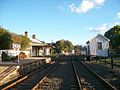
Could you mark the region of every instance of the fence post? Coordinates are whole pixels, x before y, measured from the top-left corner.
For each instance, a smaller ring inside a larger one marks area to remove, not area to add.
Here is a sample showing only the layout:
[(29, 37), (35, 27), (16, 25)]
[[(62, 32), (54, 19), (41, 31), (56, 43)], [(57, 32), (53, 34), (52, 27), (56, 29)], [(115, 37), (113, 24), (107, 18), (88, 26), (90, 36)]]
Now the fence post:
[(101, 61), (101, 56), (99, 56), (99, 61)]
[(111, 55), (111, 66), (113, 70), (113, 59)]
[(105, 62), (105, 66), (106, 64), (106, 57), (104, 58)]
[(97, 62), (98, 57), (96, 55), (96, 64)]

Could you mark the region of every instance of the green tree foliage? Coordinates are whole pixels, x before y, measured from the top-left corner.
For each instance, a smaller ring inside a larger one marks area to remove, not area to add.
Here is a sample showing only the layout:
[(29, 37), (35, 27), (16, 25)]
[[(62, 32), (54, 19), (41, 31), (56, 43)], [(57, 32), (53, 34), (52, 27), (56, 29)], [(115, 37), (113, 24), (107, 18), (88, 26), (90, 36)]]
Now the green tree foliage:
[(27, 48), (28, 46), (29, 48), (30, 40), (27, 36), (20, 35), (14, 34), (16, 33), (11, 33), (7, 30), (3, 28), (0, 27), (0, 50), (7, 49), (11, 49), (12, 47), (13, 42), (15, 44), (20, 44), (21, 48), (19, 49), (23, 50)]
[(71, 52), (74, 48), (72, 42), (71, 42), (67, 40), (65, 41), (66, 51)]
[(20, 44), (21, 48), (19, 49), (23, 50), (27, 48), (28, 46), (29, 48), (30, 40), (28, 37), (22, 35), (18, 35), (14, 33), (12, 33), (12, 37), (13, 43)]
[[(118, 52), (120, 49), (120, 25), (117, 25), (115, 26), (109, 30), (105, 33), (105, 36), (110, 39), (110, 47), (114, 50), (116, 51), (114, 52)], [(119, 51), (119, 53), (120, 53), (120, 52)]]
[(82, 46), (83, 45), (78, 45), (74, 46), (75, 53), (80, 53)]
[(12, 43), (11, 35), (10, 32), (9, 32), (5, 29), (0, 27), (0, 50), (5, 49), (11, 49)]
[(87, 50), (86, 46), (79, 45), (75, 45), (77, 46), (74, 46), (75, 53), (79, 54), (78, 53), (80, 54), (82, 50), (83, 51), (87, 51)]
[(12, 33), (12, 39), (13, 43), (18, 44), (20, 44), (20, 36), (14, 33)]
[(20, 36), (20, 40), (21, 50), (23, 50), (27, 48), (28, 46), (29, 48), (30, 43), (30, 39), (25, 36), (21, 35)]
[(3, 52), (2, 55), (2, 61), (10, 61), (10, 57), (7, 53)]
[(66, 40), (62, 40), (64, 39), (60, 40), (55, 43), (56, 51), (56, 52), (61, 53), (62, 53), (62, 51), (68, 52), (72, 51), (73, 47), (73, 45), (70, 41)]

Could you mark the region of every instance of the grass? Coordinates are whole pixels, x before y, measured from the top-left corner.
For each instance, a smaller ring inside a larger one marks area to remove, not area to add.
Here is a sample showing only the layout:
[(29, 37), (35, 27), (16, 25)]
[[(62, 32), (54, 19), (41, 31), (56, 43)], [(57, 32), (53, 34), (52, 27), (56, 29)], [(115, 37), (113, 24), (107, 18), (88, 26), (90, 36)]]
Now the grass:
[[(120, 60), (114, 59), (113, 58), (113, 63), (117, 65), (120, 65)], [(105, 60), (107, 61), (106, 62), (111, 63), (111, 58), (109, 58)], [(101, 61), (105, 61), (103, 58)], [(101, 62), (100, 62), (101, 64), (105, 62)]]

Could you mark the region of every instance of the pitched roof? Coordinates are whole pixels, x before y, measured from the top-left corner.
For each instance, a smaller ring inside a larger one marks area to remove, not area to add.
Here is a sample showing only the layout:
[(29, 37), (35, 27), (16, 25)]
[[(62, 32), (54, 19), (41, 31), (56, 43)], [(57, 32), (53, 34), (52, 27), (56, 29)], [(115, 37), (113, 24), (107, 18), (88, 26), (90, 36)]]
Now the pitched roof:
[(95, 37), (99, 36), (105, 39), (105, 40), (109, 41), (111, 40), (106, 37), (100, 34), (99, 34)]
[(41, 41), (37, 39), (30, 38), (31, 42), (32, 45), (35, 46), (47, 46), (49, 44), (44, 43)]
[(99, 36), (108, 41), (109, 41), (111, 40), (106, 37), (100, 34), (97, 35), (97, 36), (86, 42), (86, 44), (90, 43), (90, 41)]
[(34, 43), (42, 43), (40, 40), (36, 39), (30, 38), (31, 42)]

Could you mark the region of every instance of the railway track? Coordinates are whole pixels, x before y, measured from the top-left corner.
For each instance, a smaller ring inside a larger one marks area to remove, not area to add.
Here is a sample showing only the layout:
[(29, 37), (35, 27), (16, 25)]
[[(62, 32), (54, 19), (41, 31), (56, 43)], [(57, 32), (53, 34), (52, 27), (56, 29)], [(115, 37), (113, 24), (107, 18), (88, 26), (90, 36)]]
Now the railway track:
[(37, 73), (29, 75), (30, 76), (26, 76), (22, 78), (7, 86), (1, 89), (4, 90), (29, 90), (33, 89), (31, 90), (81, 90), (81, 86), (79, 78), (77, 74), (76, 69), (74, 65), (74, 61), (72, 64), (72, 61), (68, 60), (64, 61), (63, 61), (58, 64), (54, 64), (50, 67), (43, 70)]
[(36, 85), (39, 81), (39, 80), (43, 78), (41, 77), (44, 77), (44, 74), (48, 72), (50, 69), (54, 67), (56, 63), (54, 63), (50, 65), (47, 65), (41, 68), (36, 71), (32, 72), (32, 73), (25, 76), (21, 78), (19, 78), (15, 80), (14, 80), (7, 84), (0, 87), (0, 90), (15, 90), (13, 89), (18, 90), (31, 90), (32, 87)]
[(76, 67), (81, 80), (82, 88), (84, 88), (88, 90), (116, 90), (113, 86), (108, 83), (94, 72), (89, 68), (82, 62), (79, 60), (75, 60), (75, 66), (78, 66)]
[(14, 66), (12, 66), (10, 67), (4, 71), (0, 74), (0, 81), (3, 79), (13, 71), (17, 68)]
[(59, 64), (59, 67), (56, 67), (49, 72), (35, 87), (34, 86), (32, 90), (82, 90), (81, 88), (81, 84), (79, 78), (77, 74), (76, 69), (74, 65), (74, 62), (73, 62), (69, 60), (65, 61), (64, 61)]
[(35, 73), (30, 74), (22, 78), (15, 81), (14, 83), (10, 84), (3, 88), (0, 88), (2, 90), (117, 90), (113, 87), (103, 79), (88, 68), (85, 64), (73, 57), (69, 56), (68, 56), (64, 58), (66, 59), (65, 60), (61, 60), (58, 64), (57, 62), (50, 65), (49, 67), (39, 70)]

